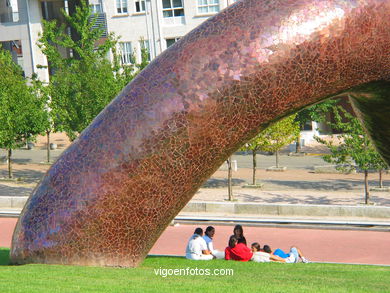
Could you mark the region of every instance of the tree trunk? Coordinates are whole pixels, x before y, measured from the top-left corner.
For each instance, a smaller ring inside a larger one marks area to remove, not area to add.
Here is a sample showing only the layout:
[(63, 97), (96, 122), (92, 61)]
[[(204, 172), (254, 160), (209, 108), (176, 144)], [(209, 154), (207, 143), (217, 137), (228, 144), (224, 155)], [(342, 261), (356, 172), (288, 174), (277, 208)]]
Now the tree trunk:
[(8, 149), (8, 176), (9, 178), (13, 178), (12, 167), (12, 163), (11, 159), (12, 155), (12, 149)]
[(368, 171), (366, 170), (364, 171), (364, 175), (365, 191), (365, 204), (368, 204), (369, 202), (369, 197), (370, 197), (369, 193), (368, 176)]
[(382, 174), (383, 176), (383, 171), (381, 168), (379, 171), (379, 187), (382, 188), (383, 188), (383, 181)]
[(47, 162), (50, 163), (50, 130), (48, 130), (47, 132), (46, 130), (47, 140)]
[(300, 131), (296, 140), (296, 153), (300, 153), (301, 151), (301, 146), (300, 142), (301, 138)]
[(279, 151), (277, 151), (275, 152), (276, 156), (276, 168), (279, 168)]
[(256, 158), (256, 151), (254, 150), (252, 150), (253, 167), (253, 185), (256, 185), (256, 169), (257, 165)]
[(228, 161), (227, 159), (228, 169), (228, 199), (229, 201), (233, 201), (232, 183), (232, 157), (229, 157)]

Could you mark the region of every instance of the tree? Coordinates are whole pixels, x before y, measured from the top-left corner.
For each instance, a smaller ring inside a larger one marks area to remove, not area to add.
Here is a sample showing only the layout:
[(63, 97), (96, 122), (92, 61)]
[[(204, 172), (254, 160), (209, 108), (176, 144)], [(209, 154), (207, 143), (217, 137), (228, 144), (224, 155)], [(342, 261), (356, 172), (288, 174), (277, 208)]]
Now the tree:
[(359, 120), (340, 106), (334, 106), (333, 110), (335, 122), (327, 122), (334, 129), (342, 132), (342, 134), (336, 136), (340, 141), (339, 145), (334, 145), (332, 141), (326, 141), (317, 137), (315, 139), (328, 147), (331, 153), (328, 155), (323, 156), (323, 158), (326, 162), (336, 164), (338, 169), (344, 171), (350, 171), (355, 170), (358, 168), (364, 172), (365, 200), (365, 204), (369, 204), (369, 198), (368, 171), (375, 169), (382, 168), (387, 165), (381, 158), (369, 138), (365, 133)]
[(258, 134), (258, 135), (245, 144), (241, 149), (243, 151), (250, 151), (252, 154), (252, 185), (256, 185), (256, 173), (257, 163), (256, 158), (257, 152), (261, 150), (262, 142), (262, 138), (261, 134)]
[(373, 157), (373, 164), (375, 169), (378, 170), (379, 176), (379, 188), (383, 188), (383, 176), (382, 178), (383, 172), (384, 170), (388, 169), (388, 165), (386, 163), (383, 159), (378, 152), (376, 152)]
[[(69, 15), (62, 11), (65, 20), (64, 24), (58, 25), (56, 21), (43, 21), (43, 32), (40, 36), (38, 45), (46, 56), (52, 73), (49, 86), (49, 94), (51, 98), (51, 107), (56, 113), (57, 122), (65, 131), (71, 140), (75, 139), (79, 133), (87, 127), (96, 116), (119, 92), (136, 74), (134, 65), (122, 65), (119, 56), (115, 53), (118, 40), (113, 34), (109, 34), (105, 40), (101, 39), (103, 31), (100, 27), (96, 27), (96, 16), (92, 14), (90, 7), (83, 0), (80, 6), (76, 6), (74, 14)], [(113, 55), (113, 63), (107, 58), (111, 51)], [(69, 34), (69, 27), (73, 31), (72, 35)], [(62, 52), (69, 52), (65, 57)]]
[(27, 80), (23, 77), (21, 68), (13, 62), (11, 54), (0, 47), (0, 138), (0, 147), (7, 149), (8, 169), (8, 177), (13, 178), (12, 167), (12, 150), (22, 145), (24, 140), (28, 139), (44, 131), (46, 120), (44, 109), (45, 101), (35, 94), (31, 87), (27, 84)]
[[(329, 99), (314, 105), (310, 107), (303, 109), (297, 113), (295, 120), (299, 123), (299, 126), (300, 130), (303, 130), (306, 123), (309, 121), (324, 122), (326, 118), (326, 114), (330, 111), (335, 104), (338, 103), (339, 99)], [(300, 133), (297, 137), (296, 142), (296, 153), (302, 152), (301, 151)]]
[(47, 153), (47, 163), (50, 163), (50, 136), (51, 132), (62, 131), (61, 127), (57, 120), (56, 109), (52, 105), (52, 101), (50, 97), (50, 87), (46, 86), (43, 82), (40, 81), (36, 75), (33, 75), (31, 82), (31, 84), (34, 95), (44, 102), (42, 117), (42, 127), (44, 128), (47, 138), (47, 147), (46, 145)]
[(230, 156), (227, 160), (226, 162), (228, 167), (228, 199), (229, 201), (233, 201), (234, 200), (232, 188), (232, 157)]
[(299, 134), (299, 122), (295, 121), (296, 117), (296, 113), (283, 119), (275, 123), (268, 127), (264, 130), (256, 137), (257, 142), (256, 142), (261, 150), (275, 153), (276, 157), (276, 167), (279, 168), (279, 150), (296, 139)]

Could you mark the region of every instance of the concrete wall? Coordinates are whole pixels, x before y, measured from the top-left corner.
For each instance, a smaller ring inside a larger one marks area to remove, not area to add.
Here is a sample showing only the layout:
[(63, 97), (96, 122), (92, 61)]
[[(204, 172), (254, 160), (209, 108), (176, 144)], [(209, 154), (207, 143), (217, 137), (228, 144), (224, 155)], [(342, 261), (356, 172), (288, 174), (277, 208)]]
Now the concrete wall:
[(232, 203), (210, 202), (194, 202), (190, 201), (183, 209), (182, 212), (219, 213), (226, 213), (240, 215), (273, 216), (296, 216), (319, 217), (354, 217), (377, 218), (390, 218), (390, 207), (368, 206), (349, 206), (327, 205), (316, 205), (268, 204), (246, 203)]

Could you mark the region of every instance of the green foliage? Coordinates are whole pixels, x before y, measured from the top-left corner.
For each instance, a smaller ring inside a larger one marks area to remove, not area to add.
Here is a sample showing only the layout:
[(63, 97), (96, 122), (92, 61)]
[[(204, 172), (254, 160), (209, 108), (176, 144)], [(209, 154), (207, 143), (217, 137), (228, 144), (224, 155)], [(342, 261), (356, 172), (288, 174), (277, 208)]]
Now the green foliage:
[[(31, 88), (35, 97), (37, 97), (42, 103), (42, 112), (40, 117), (41, 121), (42, 129), (46, 132), (50, 131), (57, 128), (55, 127), (53, 115), (54, 115), (53, 109), (51, 109), (51, 101), (49, 89), (48, 87), (44, 85), (44, 83), (39, 80), (36, 74), (35, 73), (32, 77), (31, 82)], [(59, 131), (62, 129), (58, 129)]]
[(338, 169), (347, 172), (354, 170), (358, 168), (365, 171), (385, 169), (387, 166), (377, 151), (369, 138), (366, 134), (359, 120), (340, 106), (335, 106), (332, 110), (334, 114), (335, 122), (327, 122), (334, 129), (342, 133), (336, 136), (339, 139), (340, 143), (336, 145), (331, 141), (326, 141), (316, 136), (317, 141), (327, 146), (331, 153), (322, 157), (328, 163), (336, 164)]
[(11, 160), (12, 150), (28, 140), (30, 140), (36, 135), (43, 132), (45, 129), (46, 118), (44, 109), (46, 101), (34, 92), (33, 88), (28, 85), (26, 79), (23, 77), (21, 68), (13, 62), (11, 54), (0, 47), (0, 137), (0, 147), (8, 150), (8, 176), (12, 179), (12, 173)]
[[(90, 7), (83, 0), (80, 6), (76, 7), (74, 14), (68, 15), (63, 11), (65, 23), (60, 25), (55, 21), (43, 21), (43, 32), (39, 40), (39, 45), (49, 62), (52, 74), (49, 86), (51, 101), (50, 108), (54, 111), (56, 124), (63, 129), (72, 140), (76, 138), (79, 133), (87, 127), (96, 116), (120, 91), (137, 73), (135, 66), (122, 66), (116, 48), (118, 40), (112, 33), (102, 42), (103, 29), (95, 27), (96, 15), (92, 14)], [(113, 56), (113, 62), (109, 61), (107, 57), (111, 52)], [(71, 28), (71, 35), (68, 28)]]
[(324, 101), (304, 109), (303, 109), (297, 113), (295, 120), (299, 123), (301, 130), (307, 121), (309, 121), (324, 122), (326, 118), (326, 114), (334, 107), (339, 100), (340, 99), (329, 99)]
[(22, 75), (22, 71), (20, 67), (14, 63), (9, 52), (0, 48), (0, 136), (0, 147), (8, 149), (14, 149), (22, 144), (25, 139), (29, 139), (38, 134), (44, 131), (45, 118), (44, 109), (45, 101), (36, 95), (32, 87), (28, 86), (26, 79)]
[(375, 148), (373, 144), (365, 132), (359, 120), (340, 106), (334, 106), (333, 110), (335, 122), (327, 122), (334, 129), (342, 133), (336, 137), (339, 139), (340, 143), (335, 146), (332, 141), (326, 141), (317, 137), (315, 139), (329, 148), (331, 154), (323, 156), (324, 160), (329, 163), (336, 164), (336, 168), (345, 172), (349, 172), (358, 168), (359, 169), (364, 171), (365, 191), (365, 203), (369, 204), (368, 170), (382, 170), (388, 167), (387, 166)]
[(294, 141), (298, 136), (300, 131), (298, 122), (296, 122), (296, 113), (279, 121), (266, 128), (266, 129), (259, 133), (249, 145), (253, 148), (258, 148), (264, 151), (271, 152), (276, 152), (288, 144)]
[[(295, 119), (299, 124), (300, 129), (303, 130), (306, 123), (307, 122), (309, 121), (324, 122), (326, 118), (326, 115), (331, 109), (339, 100), (340, 99), (328, 99), (312, 106), (305, 108), (298, 112)], [(297, 153), (301, 151), (301, 147), (300, 136), (299, 134), (296, 139), (296, 151)]]
[(150, 53), (147, 47), (146, 46), (146, 41), (142, 38), (140, 39), (141, 49), (141, 63), (137, 64), (136, 65), (137, 69), (140, 71), (144, 69), (149, 63), (150, 57)]
[(278, 151), (286, 145), (297, 139), (299, 135), (300, 131), (299, 124), (296, 120), (296, 113), (275, 123), (262, 131), (256, 136), (244, 145), (241, 149), (243, 151), (252, 151), (253, 173), (252, 184), (256, 186), (256, 152), (260, 150), (268, 152), (276, 152), (276, 166), (279, 167), (278, 155)]

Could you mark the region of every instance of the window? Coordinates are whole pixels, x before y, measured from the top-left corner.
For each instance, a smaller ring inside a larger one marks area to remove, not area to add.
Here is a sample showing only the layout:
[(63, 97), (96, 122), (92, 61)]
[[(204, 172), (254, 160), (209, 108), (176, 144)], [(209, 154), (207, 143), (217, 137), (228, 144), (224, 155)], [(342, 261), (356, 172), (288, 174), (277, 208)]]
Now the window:
[(164, 18), (179, 17), (184, 16), (184, 9), (183, 5), (182, 0), (162, 0), (163, 2), (163, 16)]
[(200, 14), (204, 14), (215, 13), (219, 12), (219, 0), (198, 0), (198, 13)]
[(167, 48), (174, 44), (176, 42), (181, 38), (178, 37), (176, 38), (174, 38), (166, 39), (166, 42)]
[(5, 2), (6, 10), (4, 7), (0, 8), (2, 13), (0, 15), (0, 23), (17, 22), (19, 21), (18, 0), (5, 0), (7, 1), (2, 1), (2, 3), (0, 6), (4, 6), (4, 2)]
[(147, 60), (147, 61), (151, 61), (150, 47), (149, 42), (148, 40), (142, 40), (140, 41), (141, 55), (141, 62), (142, 60), (143, 54), (146, 54)]
[(119, 14), (123, 14), (128, 12), (128, 4), (127, 0), (116, 0), (117, 13)]
[(303, 129), (300, 130), (311, 131), (313, 130), (313, 128), (312, 121), (306, 121), (304, 125), (303, 124)]
[(145, 0), (135, 0), (135, 11), (138, 12), (145, 12), (146, 8), (145, 10)]
[(103, 13), (102, 3), (101, 0), (90, 0), (89, 2), (92, 12), (92, 13), (97, 14)]
[(98, 14), (103, 12), (102, 9), (101, 5), (99, 4), (91, 4), (90, 6), (93, 14)]
[(122, 42), (118, 44), (120, 44), (121, 54), (121, 60), (122, 64), (133, 64), (133, 54), (132, 49), (131, 42)]

